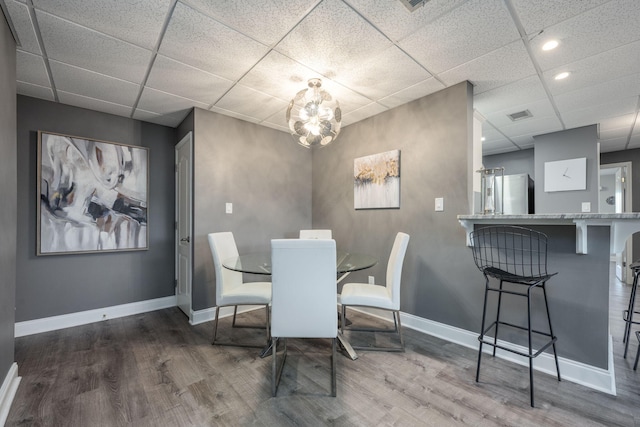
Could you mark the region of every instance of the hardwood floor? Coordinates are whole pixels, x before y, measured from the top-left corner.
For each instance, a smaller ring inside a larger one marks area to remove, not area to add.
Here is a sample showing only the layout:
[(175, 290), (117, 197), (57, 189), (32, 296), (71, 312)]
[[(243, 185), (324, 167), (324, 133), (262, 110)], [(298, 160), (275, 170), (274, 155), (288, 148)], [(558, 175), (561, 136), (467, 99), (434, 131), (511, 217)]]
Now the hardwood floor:
[[(405, 328), (406, 353), (360, 352), (357, 361), (338, 356), (338, 398), (330, 398), (330, 340), (289, 340), (289, 352), (277, 398), (272, 398), (270, 390), (271, 357), (261, 359), (256, 348), (210, 346), (212, 322), (191, 327), (182, 313), (174, 308), (16, 339), (16, 356), (22, 381), (7, 420), (6, 426), (239, 426), (373, 426), (438, 426), (461, 425), (486, 426), (629, 426), (640, 425), (640, 373), (632, 370), (638, 340), (632, 339), (627, 360), (623, 359), (621, 306), (626, 306), (629, 287), (616, 282), (611, 287), (611, 330), (613, 335), (618, 396), (610, 396), (567, 381), (560, 382), (553, 376), (535, 372), (536, 408), (529, 407), (528, 370), (500, 359), (484, 357), (481, 383), (475, 383), (476, 352)], [(221, 320), (220, 338), (264, 341), (263, 330), (231, 329), (229, 317)], [(259, 323), (265, 316), (261, 310), (243, 315), (242, 320)], [(380, 322), (363, 314), (349, 316), (357, 321), (375, 324)]]

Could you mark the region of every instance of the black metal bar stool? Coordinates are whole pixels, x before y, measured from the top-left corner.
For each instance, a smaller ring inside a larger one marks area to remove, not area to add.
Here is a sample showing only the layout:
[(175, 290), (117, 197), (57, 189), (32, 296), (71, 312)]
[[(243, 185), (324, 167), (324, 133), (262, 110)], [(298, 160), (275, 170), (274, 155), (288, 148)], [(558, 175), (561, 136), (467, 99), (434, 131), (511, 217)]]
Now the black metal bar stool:
[[(492, 226), (478, 229), (471, 233), (471, 238), (474, 260), (477, 266), (485, 277), (485, 291), (481, 330), (478, 340), (480, 341), (476, 376), (476, 383), (479, 379), (483, 344), (492, 345), (494, 357), (498, 348), (529, 358), (530, 402), (533, 408), (534, 404), (533, 359), (552, 346), (559, 381), (561, 380), (555, 343), (558, 339), (553, 333), (545, 286), (547, 281), (556, 273), (547, 273), (547, 235), (527, 228), (512, 226)], [(527, 297), (527, 325), (523, 326), (500, 320), (500, 314), (503, 294)], [(498, 332), (501, 325), (528, 332), (528, 349), (527, 353), (498, 344)], [(532, 329), (531, 320), (532, 306), (531, 295), (535, 288), (541, 288), (544, 299), (549, 332)], [(498, 296), (496, 319), (489, 326), (485, 326), (489, 292), (495, 292)], [(550, 339), (536, 351), (532, 347), (533, 333)], [(484, 336), (495, 327), (493, 340)], [(491, 287), (491, 279), (499, 281), (499, 287)], [(515, 289), (507, 289), (504, 284), (515, 284)]]
[(626, 358), (629, 342), (629, 338), (632, 324), (640, 324), (640, 321), (633, 321), (633, 314), (640, 314), (640, 312), (634, 310), (635, 305), (636, 293), (638, 285), (638, 278), (640, 274), (640, 261), (636, 261), (629, 266), (633, 273), (634, 278), (627, 310), (623, 310), (623, 319), (626, 323), (623, 338), (623, 343), (625, 344), (625, 348), (623, 358)]

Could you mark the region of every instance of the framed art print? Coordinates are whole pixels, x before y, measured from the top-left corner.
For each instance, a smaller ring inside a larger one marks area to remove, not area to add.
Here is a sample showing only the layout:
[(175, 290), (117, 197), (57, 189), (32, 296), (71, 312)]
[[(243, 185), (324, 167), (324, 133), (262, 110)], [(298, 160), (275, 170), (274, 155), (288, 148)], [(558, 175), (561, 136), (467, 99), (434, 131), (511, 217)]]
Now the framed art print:
[(354, 159), (354, 205), (355, 209), (400, 208), (400, 149)]
[(137, 250), (148, 250), (147, 210), (148, 206), (148, 148), (38, 131), (37, 228), (37, 255)]

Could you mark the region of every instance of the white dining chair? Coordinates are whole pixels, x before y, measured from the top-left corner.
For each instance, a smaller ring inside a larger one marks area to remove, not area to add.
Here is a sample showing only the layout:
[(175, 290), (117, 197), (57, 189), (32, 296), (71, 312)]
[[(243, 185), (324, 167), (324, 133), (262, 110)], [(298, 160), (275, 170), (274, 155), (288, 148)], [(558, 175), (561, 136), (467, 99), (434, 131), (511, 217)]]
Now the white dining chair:
[[(336, 310), (337, 301), (336, 288), (336, 245), (334, 240), (322, 239), (275, 239), (271, 241), (272, 253), (272, 281), (273, 287), (271, 329), (272, 351), (272, 395), (276, 396), (278, 386), (287, 355), (287, 338), (328, 338), (332, 340), (331, 366), (331, 395), (336, 397), (336, 352), (338, 329)], [(282, 341), (283, 351), (280, 363), (277, 363), (277, 343)]]
[[(216, 282), (216, 304), (212, 345), (229, 345), (245, 347), (262, 347), (266, 344), (255, 345), (231, 342), (216, 342), (220, 308), (230, 305), (234, 307), (232, 326), (238, 328), (262, 328), (266, 329), (267, 344), (270, 338), (269, 331), (269, 305), (271, 301), (271, 282), (244, 282), (242, 273), (225, 268), (222, 264), (224, 260), (238, 256), (238, 252), (234, 237), (232, 232), (218, 232), (208, 234), (208, 239), (214, 263)], [(266, 321), (265, 325), (236, 325), (237, 307), (243, 305), (265, 305)]]
[(300, 230), (299, 239), (332, 239), (332, 230), (328, 229), (311, 229), (309, 230)]
[[(402, 267), (410, 236), (405, 233), (399, 232), (396, 236), (388, 261), (386, 273), (386, 286), (362, 283), (346, 283), (343, 287), (339, 299), (342, 306), (341, 317), (341, 332), (347, 331), (388, 332), (397, 333), (400, 340), (400, 347), (384, 347), (368, 346), (364, 347), (352, 346), (357, 350), (398, 351), (404, 351), (404, 344), (401, 327), (400, 314), (400, 294)], [(362, 328), (352, 326), (345, 328), (347, 306), (371, 307), (393, 312), (394, 329)]]

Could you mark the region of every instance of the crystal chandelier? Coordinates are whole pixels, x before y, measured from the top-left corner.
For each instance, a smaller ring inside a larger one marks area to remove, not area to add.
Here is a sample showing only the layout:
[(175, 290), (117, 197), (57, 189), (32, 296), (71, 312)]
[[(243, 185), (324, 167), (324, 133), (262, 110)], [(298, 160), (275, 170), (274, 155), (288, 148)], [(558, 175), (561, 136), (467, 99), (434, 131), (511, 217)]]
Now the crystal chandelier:
[(321, 88), (321, 79), (315, 78), (308, 81), (309, 88), (299, 91), (290, 102), (286, 112), (286, 119), (292, 135), (299, 144), (308, 148), (325, 146), (334, 141), (340, 132), (341, 124), (341, 110), (338, 101), (327, 92)]

